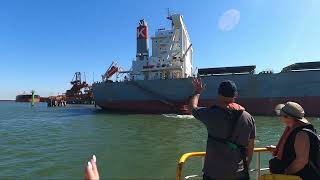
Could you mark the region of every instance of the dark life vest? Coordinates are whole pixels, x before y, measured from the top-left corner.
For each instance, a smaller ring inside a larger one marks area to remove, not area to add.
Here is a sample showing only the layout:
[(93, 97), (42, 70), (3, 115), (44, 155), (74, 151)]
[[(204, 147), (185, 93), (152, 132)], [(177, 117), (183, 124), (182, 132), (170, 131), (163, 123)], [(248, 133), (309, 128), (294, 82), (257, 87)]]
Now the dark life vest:
[[(310, 165), (310, 161), (311, 162), (315, 165), (319, 172), (319, 166), (318, 162), (319, 154), (319, 140), (316, 134), (314, 133), (309, 132), (310, 130), (314, 132), (316, 132), (315, 131), (314, 127), (310, 124), (308, 125), (304, 126), (296, 129), (291, 132), (285, 144), (284, 149), (284, 154), (282, 160), (284, 163), (286, 168), (295, 160), (296, 156), (294, 145), (295, 144), (295, 140), (297, 133), (303, 131), (307, 133), (309, 137), (310, 146), (309, 157), (309, 163), (301, 170), (294, 175), (300, 176), (303, 179), (320, 179), (320, 178), (317, 174), (316, 170)], [(308, 130), (303, 130), (306, 129)]]

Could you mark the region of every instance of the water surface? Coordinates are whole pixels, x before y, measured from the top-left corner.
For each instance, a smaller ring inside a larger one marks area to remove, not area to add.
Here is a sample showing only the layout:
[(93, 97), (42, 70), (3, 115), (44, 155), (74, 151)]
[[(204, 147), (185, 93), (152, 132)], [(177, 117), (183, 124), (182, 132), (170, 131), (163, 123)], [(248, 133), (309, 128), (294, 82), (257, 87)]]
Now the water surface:
[[(84, 175), (84, 166), (92, 154), (96, 154), (100, 172), (102, 179), (174, 179), (177, 161), (182, 154), (191, 151), (205, 151), (207, 133), (203, 124), (196, 120), (187, 116), (161, 115), (140, 115), (114, 114), (98, 111), (92, 106), (84, 106), (76, 105), (63, 108), (47, 108), (45, 104), (37, 104), (35, 108), (26, 103), (0, 102), (0, 178), (26, 179), (82, 179)], [(283, 127), (276, 117), (255, 117), (257, 126), (257, 146), (262, 147), (266, 145), (275, 144), (280, 137)], [(185, 174), (199, 174), (201, 170), (201, 159), (191, 159), (186, 165)], [(316, 127), (320, 128), (320, 120), (312, 119)], [(265, 167), (270, 156), (264, 156), (263, 164)]]

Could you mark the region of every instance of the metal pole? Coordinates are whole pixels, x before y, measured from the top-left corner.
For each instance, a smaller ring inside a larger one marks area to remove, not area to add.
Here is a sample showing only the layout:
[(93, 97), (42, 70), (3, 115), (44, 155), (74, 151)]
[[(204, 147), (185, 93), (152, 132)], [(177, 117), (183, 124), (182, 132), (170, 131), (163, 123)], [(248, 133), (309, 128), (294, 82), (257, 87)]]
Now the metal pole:
[(260, 152), (257, 152), (256, 161), (256, 179), (259, 179), (260, 175), (261, 164), (260, 161)]
[(202, 170), (204, 167), (205, 159), (205, 155), (202, 159)]

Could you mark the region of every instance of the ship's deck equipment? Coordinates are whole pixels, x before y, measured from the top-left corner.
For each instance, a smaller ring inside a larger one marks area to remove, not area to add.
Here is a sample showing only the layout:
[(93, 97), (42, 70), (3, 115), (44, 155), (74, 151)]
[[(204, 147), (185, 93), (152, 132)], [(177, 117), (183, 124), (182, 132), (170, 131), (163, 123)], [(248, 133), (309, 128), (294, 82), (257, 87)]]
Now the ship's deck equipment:
[(198, 70), (198, 74), (201, 76), (212, 75), (229, 74), (254, 74), (256, 66), (254, 65), (250, 66), (241, 66), (229, 67), (211, 68), (206, 68), (200, 69)]
[(282, 69), (282, 72), (298, 71), (309, 70), (320, 70), (320, 61), (316, 62), (312, 62), (296, 63), (292, 64)]

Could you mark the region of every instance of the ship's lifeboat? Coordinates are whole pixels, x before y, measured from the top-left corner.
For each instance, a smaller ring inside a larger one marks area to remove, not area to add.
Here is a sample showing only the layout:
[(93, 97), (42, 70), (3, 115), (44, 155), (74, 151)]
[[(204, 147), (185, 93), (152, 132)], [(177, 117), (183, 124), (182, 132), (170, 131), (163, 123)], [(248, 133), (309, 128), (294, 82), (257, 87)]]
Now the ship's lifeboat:
[(105, 75), (107, 79), (111, 77), (113, 77), (111, 76), (119, 71), (119, 68), (118, 67), (114, 65), (115, 66), (113, 66), (109, 69)]

